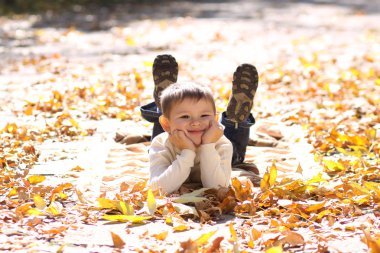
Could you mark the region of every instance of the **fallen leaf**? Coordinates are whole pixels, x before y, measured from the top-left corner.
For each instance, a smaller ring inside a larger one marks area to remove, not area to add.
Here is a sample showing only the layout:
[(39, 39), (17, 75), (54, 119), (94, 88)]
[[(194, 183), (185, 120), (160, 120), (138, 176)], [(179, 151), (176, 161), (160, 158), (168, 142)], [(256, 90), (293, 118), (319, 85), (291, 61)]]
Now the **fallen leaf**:
[(156, 201), (154, 197), (153, 193), (151, 189), (149, 189), (147, 195), (147, 202), (149, 213), (150, 215), (154, 215), (155, 212), (157, 208)]
[(201, 246), (208, 243), (209, 238), (215, 234), (216, 233), (216, 229), (215, 231), (212, 231), (208, 233), (206, 233), (197, 238), (195, 241), (199, 246)]
[(30, 176), (26, 179), (28, 180), (30, 184), (34, 185), (42, 182), (46, 179), (45, 176), (31, 175), (33, 176)]
[(158, 240), (165, 241), (166, 237), (167, 239), (168, 231), (162, 231), (164, 232), (160, 232), (162, 233), (151, 235)]
[(33, 198), (33, 200), (35, 204), (38, 209), (43, 210), (46, 206), (46, 204), (43, 198), (42, 197), (38, 195), (34, 195)]
[(186, 231), (187, 230), (191, 228), (189, 226), (184, 224), (181, 224), (173, 227), (173, 231), (178, 232)]
[(266, 250), (265, 253), (283, 253), (283, 251), (282, 246), (274, 246), (276, 247), (271, 247)]
[(112, 239), (114, 247), (116, 248), (120, 248), (120, 249), (124, 248), (124, 247), (126, 243), (122, 240), (120, 236), (115, 233), (111, 232)]
[(151, 216), (147, 216), (129, 215), (103, 215), (102, 218), (106, 220), (112, 221), (127, 222), (138, 223), (142, 223), (152, 218)]

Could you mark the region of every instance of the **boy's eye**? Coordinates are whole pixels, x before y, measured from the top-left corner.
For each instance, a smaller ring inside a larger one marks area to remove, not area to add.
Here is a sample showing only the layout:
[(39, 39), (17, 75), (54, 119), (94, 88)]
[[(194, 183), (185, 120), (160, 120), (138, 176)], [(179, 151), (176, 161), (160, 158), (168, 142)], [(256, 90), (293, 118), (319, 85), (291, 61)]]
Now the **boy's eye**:
[(181, 116), (180, 117), (180, 118), (185, 119), (187, 119), (191, 117), (188, 115), (183, 115)]
[(212, 116), (208, 114), (203, 114), (205, 115), (201, 115), (202, 118)]

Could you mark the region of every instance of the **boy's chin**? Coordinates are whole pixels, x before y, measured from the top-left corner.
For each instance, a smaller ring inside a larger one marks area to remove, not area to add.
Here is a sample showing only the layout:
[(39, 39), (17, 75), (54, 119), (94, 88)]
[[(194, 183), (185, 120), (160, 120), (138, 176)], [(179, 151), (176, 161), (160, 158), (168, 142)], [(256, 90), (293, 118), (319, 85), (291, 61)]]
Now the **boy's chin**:
[(199, 147), (202, 143), (202, 139), (201, 138), (199, 139), (193, 139), (191, 140), (196, 147)]

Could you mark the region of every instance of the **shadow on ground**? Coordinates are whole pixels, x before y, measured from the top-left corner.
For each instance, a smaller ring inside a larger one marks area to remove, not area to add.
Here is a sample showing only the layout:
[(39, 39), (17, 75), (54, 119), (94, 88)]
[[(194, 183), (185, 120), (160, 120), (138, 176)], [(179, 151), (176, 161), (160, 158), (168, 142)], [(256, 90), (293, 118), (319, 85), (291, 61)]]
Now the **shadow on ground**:
[(48, 27), (61, 28), (74, 27), (79, 30), (86, 31), (91, 31), (106, 30), (115, 26), (122, 26), (137, 20), (150, 19), (164, 19), (180, 17), (188, 17), (210, 19), (261, 19), (268, 10), (272, 9), (286, 13), (291, 9), (297, 8), (302, 5), (313, 5), (342, 8), (349, 12), (356, 13), (377, 14), (380, 10), (380, 0), (369, 1), (363, 0), (357, 0), (347, 1), (339, 0), (335, 1), (319, 0), (294, 1), (290, 0), (257, 0), (253, 1), (243, 0), (234, 1), (228, 0), (215, 0), (203, 1), (199, 0), (179, 1), (171, 1), (167, 0), (155, 1), (146, 0), (148, 1), (115, 1), (111, 4), (69, 5), (66, 10), (54, 11), (45, 11), (40, 14), (38, 21), (34, 23), (34, 28), (41, 28)]

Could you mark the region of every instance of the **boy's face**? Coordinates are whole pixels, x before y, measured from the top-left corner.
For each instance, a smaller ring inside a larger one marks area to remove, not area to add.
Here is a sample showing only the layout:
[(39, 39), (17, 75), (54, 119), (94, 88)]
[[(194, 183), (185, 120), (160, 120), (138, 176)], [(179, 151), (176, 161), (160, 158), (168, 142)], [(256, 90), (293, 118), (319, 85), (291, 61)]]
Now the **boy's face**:
[(174, 130), (179, 130), (183, 131), (188, 138), (193, 142), (195, 146), (199, 146), (202, 142), (202, 136), (210, 126), (210, 122), (215, 119), (215, 113), (213, 105), (211, 102), (205, 99), (201, 99), (197, 101), (193, 99), (184, 99), (184, 100), (173, 105), (168, 120), (168, 129), (164, 129), (169, 133)]

